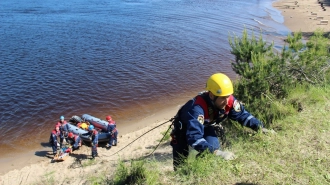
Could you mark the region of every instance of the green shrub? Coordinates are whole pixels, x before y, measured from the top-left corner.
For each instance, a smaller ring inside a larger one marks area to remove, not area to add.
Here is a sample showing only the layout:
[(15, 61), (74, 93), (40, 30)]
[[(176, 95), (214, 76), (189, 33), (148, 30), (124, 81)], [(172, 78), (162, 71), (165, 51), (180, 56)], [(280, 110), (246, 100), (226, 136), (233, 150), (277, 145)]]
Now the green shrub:
[(234, 83), (235, 95), (238, 99), (243, 100), (249, 111), (264, 122), (270, 124), (275, 120), (294, 113), (294, 109), (298, 110), (300, 105), (295, 102), (282, 101), (288, 96), (290, 91), (299, 85), (305, 84), (320, 85), (324, 85), (329, 78), (329, 48), (328, 39), (324, 37), (322, 31), (317, 30), (307, 43), (303, 42), (301, 33), (296, 33), (288, 36), (287, 40), (288, 46), (284, 46), (281, 53), (274, 52), (272, 48), (273, 44), (268, 45), (262, 38), (261, 33), (258, 40), (253, 33), (250, 39), (245, 28), (242, 37), (235, 36), (234, 38), (229, 38), (229, 43), (232, 48), (231, 53), (235, 55), (235, 60), (232, 64), (233, 70), (240, 75), (238, 80)]
[(242, 74), (245, 70), (251, 63), (252, 57), (252, 51), (255, 53), (271, 53), (273, 46), (273, 44), (267, 45), (267, 43), (263, 41), (261, 34), (260, 35), (258, 40), (252, 32), (252, 35), (250, 39), (248, 36), (247, 29), (243, 29), (243, 34), (241, 38), (235, 35), (233, 41), (229, 34), (229, 43), (232, 49), (231, 52), (235, 57), (235, 62), (232, 63), (232, 67), (235, 72), (239, 75), (243, 75)]

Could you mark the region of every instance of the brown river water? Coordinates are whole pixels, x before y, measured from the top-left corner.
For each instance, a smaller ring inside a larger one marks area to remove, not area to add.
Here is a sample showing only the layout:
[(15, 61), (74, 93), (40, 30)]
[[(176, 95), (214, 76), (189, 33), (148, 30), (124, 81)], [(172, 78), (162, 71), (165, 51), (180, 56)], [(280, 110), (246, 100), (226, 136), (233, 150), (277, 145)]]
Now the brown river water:
[(0, 148), (0, 156), (6, 156), (47, 145), (49, 135), (60, 115), (64, 115), (67, 120), (74, 115), (80, 116), (86, 113), (102, 119), (109, 114), (116, 120), (120, 134), (124, 134), (133, 130), (124, 128), (143, 118), (154, 114), (158, 111), (178, 104), (203, 90), (206, 79), (214, 72), (224, 72), (234, 79), (236, 78), (230, 63), (234, 58), (230, 53), (228, 38), (229, 34), (241, 35), (244, 27), (257, 33), (261, 30), (264, 38), (270, 42), (274, 41), (276, 45), (281, 45), (283, 39), (290, 31), (282, 24), (283, 18), (279, 12), (271, 7), (272, 0), (133, 0), (92, 0), (55, 1), (51, 0), (1, 0), (0, 5)]

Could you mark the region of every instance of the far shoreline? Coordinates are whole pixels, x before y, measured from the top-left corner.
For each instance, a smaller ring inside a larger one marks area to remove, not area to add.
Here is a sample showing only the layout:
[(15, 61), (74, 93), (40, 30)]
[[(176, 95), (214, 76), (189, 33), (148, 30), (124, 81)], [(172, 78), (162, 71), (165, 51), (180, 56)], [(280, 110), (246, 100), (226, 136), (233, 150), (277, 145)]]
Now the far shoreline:
[[(330, 12), (329, 14), (330, 9), (325, 11), (323, 9), (317, 0), (301, 0), (297, 1), (287, 0), (279, 0), (274, 2), (273, 2), (272, 6), (277, 10), (281, 11), (281, 14), (284, 18), (284, 22), (283, 24), (293, 32), (302, 32), (304, 36), (308, 36), (312, 35), (314, 31), (318, 28), (323, 30), (324, 32), (328, 32), (330, 29), (330, 23), (325, 24), (321, 24), (321, 20), (330, 20)], [(330, 6), (326, 7), (330, 8)]]

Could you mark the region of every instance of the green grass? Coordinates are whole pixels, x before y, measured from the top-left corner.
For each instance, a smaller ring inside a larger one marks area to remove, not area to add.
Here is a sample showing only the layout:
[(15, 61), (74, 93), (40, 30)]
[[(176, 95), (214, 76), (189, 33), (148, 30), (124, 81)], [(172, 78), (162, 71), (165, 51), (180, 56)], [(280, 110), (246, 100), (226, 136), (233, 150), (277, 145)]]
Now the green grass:
[(47, 172), (43, 177), (42, 182), (41, 180), (41, 184), (50, 185), (55, 184), (55, 180), (54, 175), (55, 175), (55, 171), (50, 171), (52, 172)]
[(103, 171), (105, 172), (102, 172), (97, 175), (96, 176), (92, 175), (89, 176), (87, 182), (88, 180), (89, 184), (95, 185), (106, 184), (104, 183), (108, 180), (106, 176), (107, 172)]
[(86, 167), (94, 165), (97, 163), (95, 159), (91, 159), (89, 160), (85, 160), (82, 164), (83, 167)]
[(168, 130), (161, 132), (162, 137), (163, 136), (161, 139), (157, 140), (157, 142), (161, 142), (164, 143), (170, 140), (171, 137), (170, 134), (171, 131), (169, 130), (170, 131), (166, 131)]

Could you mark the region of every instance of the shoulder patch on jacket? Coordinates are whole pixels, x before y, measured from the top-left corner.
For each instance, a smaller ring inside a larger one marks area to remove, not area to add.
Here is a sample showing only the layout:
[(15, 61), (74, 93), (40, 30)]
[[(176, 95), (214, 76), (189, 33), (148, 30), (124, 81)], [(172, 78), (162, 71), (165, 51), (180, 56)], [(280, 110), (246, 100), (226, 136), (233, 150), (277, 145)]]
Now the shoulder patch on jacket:
[(240, 112), (241, 110), (241, 106), (239, 102), (240, 101), (235, 100), (233, 104), (233, 107), (236, 112)]
[(202, 124), (204, 124), (204, 115), (199, 115), (197, 119), (199, 123), (200, 122)]

